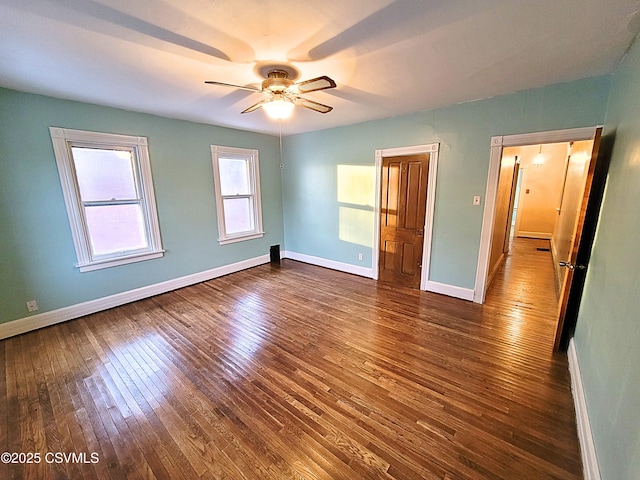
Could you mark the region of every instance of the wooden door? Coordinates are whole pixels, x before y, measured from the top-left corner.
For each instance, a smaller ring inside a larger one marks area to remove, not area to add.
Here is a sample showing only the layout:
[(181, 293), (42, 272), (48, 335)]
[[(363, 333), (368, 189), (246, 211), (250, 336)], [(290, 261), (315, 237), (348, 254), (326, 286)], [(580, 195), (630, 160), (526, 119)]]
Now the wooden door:
[(503, 155), (501, 162), (495, 204), (494, 220), (489, 259), (489, 266), (487, 274), (486, 287), (488, 289), (492, 283), (495, 276), (500, 267), (504, 262), (509, 251), (511, 228), (517, 180), (518, 168), (517, 156), (513, 157)]
[(516, 202), (517, 185), (520, 169), (520, 164), (517, 155), (515, 158), (515, 162), (511, 180), (511, 189), (509, 202), (507, 223), (505, 236), (503, 246), (503, 253), (509, 254), (511, 237), (510, 236), (512, 227), (514, 210)]
[(420, 288), (424, 234), (429, 163), (429, 154), (383, 157), (381, 181), (381, 206), (379, 272), (379, 280), (416, 288)]
[(566, 350), (570, 339), (574, 333), (588, 265), (595, 234), (606, 181), (611, 150), (613, 143), (613, 136), (601, 139), (602, 128), (597, 128), (595, 135), (577, 227), (569, 262), (560, 262), (569, 269), (561, 291), (555, 345), (556, 350)]

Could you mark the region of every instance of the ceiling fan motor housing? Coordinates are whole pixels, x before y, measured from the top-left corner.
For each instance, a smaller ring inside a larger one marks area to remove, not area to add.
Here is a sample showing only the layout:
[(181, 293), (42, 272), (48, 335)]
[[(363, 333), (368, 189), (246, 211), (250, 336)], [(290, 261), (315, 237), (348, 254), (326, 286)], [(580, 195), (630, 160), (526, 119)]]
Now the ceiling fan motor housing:
[(292, 80), (288, 79), (288, 72), (283, 70), (275, 69), (268, 72), (268, 78), (262, 82), (262, 87), (263, 91), (270, 91), (274, 93), (281, 93), (295, 83)]

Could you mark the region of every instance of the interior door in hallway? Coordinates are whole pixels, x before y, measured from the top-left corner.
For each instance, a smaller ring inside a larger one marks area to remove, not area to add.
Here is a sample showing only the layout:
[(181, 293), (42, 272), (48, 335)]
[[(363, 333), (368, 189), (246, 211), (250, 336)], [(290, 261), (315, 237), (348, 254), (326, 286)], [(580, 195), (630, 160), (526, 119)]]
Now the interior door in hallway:
[(568, 269), (560, 295), (558, 319), (555, 343), (555, 349), (566, 351), (570, 339), (574, 333), (586, 277), (586, 273), (596, 232), (600, 209), (603, 197), (614, 138), (613, 133), (601, 138), (603, 128), (599, 127), (595, 131), (593, 149), (587, 165), (587, 173), (584, 190), (580, 200), (580, 208), (569, 258), (561, 261), (561, 265)]
[(388, 157), (383, 158), (381, 181), (381, 203), (379, 280), (412, 287), (419, 288), (421, 277), (429, 164), (430, 154), (426, 154)]

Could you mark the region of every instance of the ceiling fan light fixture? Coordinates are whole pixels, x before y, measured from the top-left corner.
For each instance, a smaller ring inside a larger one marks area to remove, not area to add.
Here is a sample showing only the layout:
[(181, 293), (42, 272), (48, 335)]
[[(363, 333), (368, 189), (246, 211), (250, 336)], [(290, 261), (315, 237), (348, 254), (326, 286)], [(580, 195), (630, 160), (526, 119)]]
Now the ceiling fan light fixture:
[(284, 68), (271, 68), (267, 73), (267, 78), (262, 82), (261, 87), (236, 85), (215, 81), (204, 81), (208, 84), (241, 89), (263, 94), (263, 99), (243, 110), (240, 114), (245, 114), (253, 112), (260, 108), (264, 108), (270, 118), (277, 120), (287, 118), (291, 115), (295, 105), (324, 114), (331, 112), (333, 107), (306, 98), (300, 95), (327, 89), (336, 88), (336, 82), (326, 76), (322, 76), (296, 83), (289, 78), (289, 72)]
[(269, 117), (276, 120), (280, 119), (284, 119), (288, 118), (291, 114), (295, 106), (293, 102), (285, 97), (281, 95), (276, 95), (273, 100), (268, 102), (263, 105), (264, 110), (266, 111)]

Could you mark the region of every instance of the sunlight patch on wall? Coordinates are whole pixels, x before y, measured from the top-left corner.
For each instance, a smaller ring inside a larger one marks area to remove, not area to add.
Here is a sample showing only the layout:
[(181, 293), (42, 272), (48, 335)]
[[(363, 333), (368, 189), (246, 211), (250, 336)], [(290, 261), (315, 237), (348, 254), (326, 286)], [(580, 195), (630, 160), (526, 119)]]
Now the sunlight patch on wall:
[(371, 248), (373, 243), (373, 236), (374, 222), (373, 213), (375, 201), (375, 167), (358, 165), (337, 165), (337, 200), (339, 204), (339, 240)]
[(339, 203), (343, 203), (373, 207), (375, 203), (375, 166), (345, 165), (337, 165), (337, 199)]
[(373, 243), (373, 231), (374, 225), (373, 210), (365, 210), (357, 208), (343, 207), (339, 207), (339, 239), (348, 242), (371, 248)]

